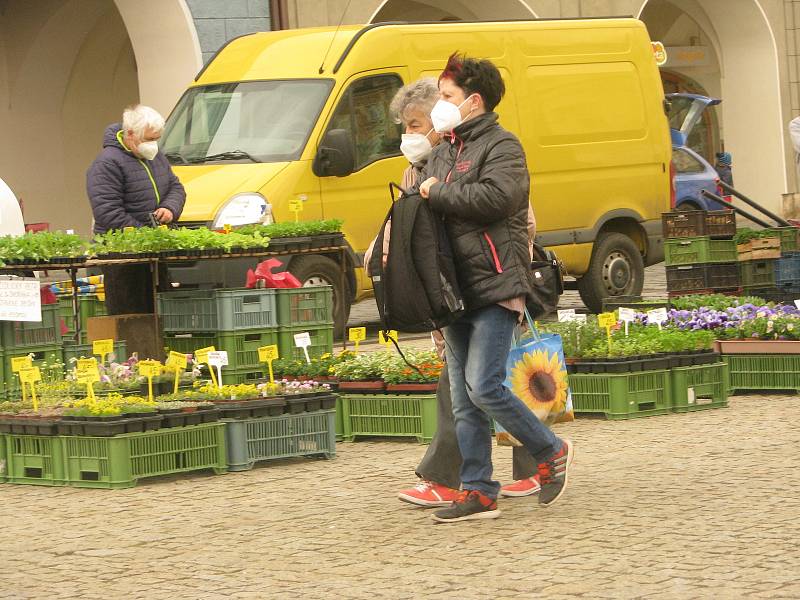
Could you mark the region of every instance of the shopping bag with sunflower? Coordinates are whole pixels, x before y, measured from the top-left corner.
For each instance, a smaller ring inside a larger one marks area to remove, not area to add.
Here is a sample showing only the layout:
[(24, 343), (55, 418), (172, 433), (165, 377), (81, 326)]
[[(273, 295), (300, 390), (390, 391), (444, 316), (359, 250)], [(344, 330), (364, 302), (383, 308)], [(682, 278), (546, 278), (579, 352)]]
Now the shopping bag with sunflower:
[[(543, 334), (539, 332), (526, 309), (526, 316), (530, 329), (530, 334), (514, 341), (507, 362), (507, 376), (504, 384), (514, 394), (544, 423), (549, 425), (555, 423), (573, 421), (574, 417), (571, 393), (569, 389), (561, 338), (558, 334)], [(522, 445), (498, 423), (495, 423), (498, 444), (517, 446)]]

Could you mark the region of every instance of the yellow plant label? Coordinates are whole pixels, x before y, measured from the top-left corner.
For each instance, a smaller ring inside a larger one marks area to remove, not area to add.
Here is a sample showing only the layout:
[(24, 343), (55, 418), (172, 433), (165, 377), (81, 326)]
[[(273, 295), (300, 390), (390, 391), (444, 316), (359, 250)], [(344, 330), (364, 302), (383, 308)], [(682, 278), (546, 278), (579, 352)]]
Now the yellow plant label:
[(32, 360), (30, 356), (24, 356), (20, 357), (15, 357), (11, 359), (12, 372), (18, 373), (21, 369), (31, 367), (32, 365)]
[(93, 343), (93, 354), (100, 355), (104, 357), (110, 353), (112, 353), (114, 349), (114, 339), (104, 339), (102, 340), (95, 340)]
[(209, 352), (217, 351), (214, 346), (210, 346), (203, 348), (199, 349), (194, 352), (194, 356), (197, 363), (208, 363), (208, 356)]
[(151, 360), (143, 360), (138, 363), (139, 375), (148, 378), (152, 377), (156, 377), (160, 375), (162, 370), (162, 366), (159, 361)]
[(616, 316), (612, 313), (602, 313), (598, 315), (598, 322), (599, 326), (607, 329), (615, 326), (617, 322)]
[(276, 345), (269, 345), (262, 347), (258, 348), (259, 358), (260, 362), (270, 362), (277, 359), (279, 357), (278, 346)]
[(223, 227), (223, 231), (226, 233), (230, 233), (232, 230), (232, 226), (229, 224), (224, 224)]
[(41, 381), (41, 373), (40, 368), (36, 366), (27, 367), (20, 369), (19, 373), (20, 381), (24, 384), (32, 384)]
[(288, 203), (288, 207), (290, 212), (298, 213), (303, 211), (303, 202), (300, 200), (293, 200)]
[(180, 369), (184, 370), (187, 368), (188, 362), (186, 354), (178, 352), (171, 351), (167, 360), (166, 365), (175, 369)]
[(379, 342), (390, 348), (392, 344), (393, 339), (395, 343), (398, 342), (398, 332), (395, 330), (389, 330), (387, 334), (381, 330), (379, 333)]
[(358, 342), (366, 340), (366, 327), (356, 327), (352, 328), (349, 328), (349, 341)]

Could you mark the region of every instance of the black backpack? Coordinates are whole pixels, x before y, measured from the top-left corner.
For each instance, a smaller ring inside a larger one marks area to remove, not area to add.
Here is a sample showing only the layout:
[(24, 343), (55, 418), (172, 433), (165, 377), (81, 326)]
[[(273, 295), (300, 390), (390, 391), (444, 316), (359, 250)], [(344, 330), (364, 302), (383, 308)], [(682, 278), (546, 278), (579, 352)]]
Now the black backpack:
[[(378, 234), (368, 268), (372, 281), (383, 330), (395, 330), (412, 333), (429, 332), (449, 325), (464, 312), (464, 304), (457, 281), (452, 250), (443, 219), (430, 208), (429, 203), (417, 193), (409, 194), (403, 193), (402, 197), (394, 201)], [(390, 219), (391, 227), (387, 264), (383, 265), (383, 249), (386, 224)], [(404, 191), (395, 184), (390, 184), (390, 194), (393, 186)]]

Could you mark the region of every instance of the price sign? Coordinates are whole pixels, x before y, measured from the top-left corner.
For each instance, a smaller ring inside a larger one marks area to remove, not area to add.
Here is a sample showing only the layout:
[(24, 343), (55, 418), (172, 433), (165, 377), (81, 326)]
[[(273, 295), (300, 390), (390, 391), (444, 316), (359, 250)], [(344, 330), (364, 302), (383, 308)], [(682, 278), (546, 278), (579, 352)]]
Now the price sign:
[(366, 340), (366, 327), (357, 327), (353, 328), (349, 328), (348, 333), (348, 340), (354, 342), (355, 346), (355, 352), (358, 353), (359, 347), (360, 342)]
[[(208, 364), (208, 353), (216, 351), (215, 346), (210, 346), (203, 348), (199, 349), (194, 352), (194, 356), (197, 363)], [(213, 368), (209, 368), (209, 372), (214, 386), (217, 386), (217, 382), (215, 373)]]
[(223, 226), (223, 230), (226, 234), (231, 232), (232, 230), (232, 226), (229, 224), (224, 224)]
[(307, 349), (311, 346), (311, 340), (309, 332), (303, 332), (293, 335), (296, 348), (297, 347), (302, 348), (307, 363), (310, 364), (311, 360)]
[(398, 342), (398, 332), (395, 330), (389, 330), (388, 332), (380, 331), (379, 334), (379, 343), (380, 343), (390, 348), (392, 345), (392, 339), (395, 343)]
[(660, 325), (668, 320), (668, 314), (666, 308), (659, 308), (647, 312), (648, 323), (656, 323)]
[(211, 368), (216, 368), (217, 374), (217, 386), (221, 388), (222, 386), (222, 378), (221, 371), (222, 367), (228, 365), (228, 355), (227, 351), (213, 351), (208, 353), (208, 363)]
[(269, 379), (270, 383), (274, 383), (273, 362), (278, 358), (279, 354), (277, 345), (271, 345), (258, 348), (259, 360), (268, 364)]
[(41, 373), (40, 368), (36, 366), (27, 367), (20, 369), (19, 373), (20, 381), (24, 384), (33, 384), (41, 381)]
[(794, 302), (797, 308), (800, 309), (800, 299), (796, 300)]
[(258, 348), (259, 358), (260, 362), (270, 362), (279, 358), (278, 345), (270, 345), (266, 346)]
[(188, 364), (187, 355), (179, 352), (171, 351), (167, 360), (166, 365), (176, 370), (185, 370)]
[(632, 308), (626, 307), (619, 307), (619, 320), (626, 322), (631, 322), (635, 321), (635, 312)]
[(568, 322), (576, 320), (576, 313), (575, 309), (562, 309), (557, 311), (558, 322)]
[(93, 354), (100, 355), (101, 357), (101, 361), (105, 363), (107, 355), (113, 352), (114, 348), (114, 339), (103, 339), (101, 340), (95, 340), (93, 343)]
[(289, 201), (288, 205), (289, 211), (294, 213), (295, 217), (295, 222), (299, 221), (299, 214), (303, 211), (304, 205), (303, 201), (299, 199)]
[(159, 361), (151, 360), (143, 360), (138, 363), (139, 374), (144, 377), (150, 378), (158, 376), (161, 374), (162, 366)]
[(617, 321), (616, 316), (612, 313), (602, 313), (598, 315), (598, 322), (599, 326), (608, 329), (616, 325)]
[(76, 377), (77, 382), (87, 386), (87, 395), (91, 398), (95, 397), (92, 384), (100, 381), (100, 377), (99, 373), (97, 360), (94, 358), (88, 358), (77, 360)]
[(18, 373), (21, 369), (31, 367), (32, 365), (32, 360), (30, 356), (24, 356), (20, 357), (15, 357), (11, 359), (12, 372)]

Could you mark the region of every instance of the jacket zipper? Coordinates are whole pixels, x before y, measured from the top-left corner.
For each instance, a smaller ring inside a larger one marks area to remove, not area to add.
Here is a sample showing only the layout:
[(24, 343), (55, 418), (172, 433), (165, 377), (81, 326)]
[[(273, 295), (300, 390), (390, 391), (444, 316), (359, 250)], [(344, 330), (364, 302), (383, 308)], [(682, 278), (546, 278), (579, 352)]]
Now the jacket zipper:
[[(134, 156), (142, 165), (146, 172), (154, 190), (156, 199), (157, 206), (160, 205), (160, 194), (153, 176), (150, 170), (142, 159)], [(124, 143), (122, 134), (121, 130), (117, 132), (116, 137), (121, 146), (127, 151), (133, 154), (127, 147)]]
[(487, 231), (482, 234), (486, 240), (488, 244), (493, 258), (494, 264), (495, 269), (498, 274), (502, 274), (503, 272), (502, 266), (497, 253), (496, 248)]

